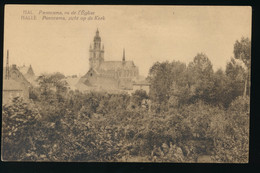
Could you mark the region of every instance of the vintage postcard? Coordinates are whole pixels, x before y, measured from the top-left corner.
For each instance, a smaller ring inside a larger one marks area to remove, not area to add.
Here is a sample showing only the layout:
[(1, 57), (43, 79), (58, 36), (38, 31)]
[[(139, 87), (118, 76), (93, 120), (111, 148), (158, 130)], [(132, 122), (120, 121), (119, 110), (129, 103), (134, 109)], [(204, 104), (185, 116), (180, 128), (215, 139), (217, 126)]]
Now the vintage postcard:
[(4, 40), (3, 67), (1, 160), (6, 161), (105, 162), (160, 162), (183, 163), (248, 163), (249, 155), (249, 127), (251, 52), (251, 41), (252, 9), (248, 6), (178, 6), (104, 5), (6, 5), (4, 16)]

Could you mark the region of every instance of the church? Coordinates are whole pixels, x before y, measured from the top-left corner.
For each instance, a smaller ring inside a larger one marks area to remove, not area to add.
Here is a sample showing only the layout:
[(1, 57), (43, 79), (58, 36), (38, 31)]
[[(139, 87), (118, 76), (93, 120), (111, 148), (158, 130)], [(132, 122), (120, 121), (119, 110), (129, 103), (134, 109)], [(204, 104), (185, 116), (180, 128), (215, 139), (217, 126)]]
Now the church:
[(87, 73), (82, 77), (79, 82), (82, 83), (90, 88), (98, 90), (132, 90), (134, 82), (138, 80), (139, 76), (139, 68), (135, 65), (133, 61), (126, 60), (125, 51), (123, 49), (122, 61), (105, 61), (104, 54), (105, 53), (104, 49), (104, 45), (101, 46), (101, 38), (99, 34), (99, 30), (97, 29), (93, 42), (90, 46), (89, 51), (89, 69)]

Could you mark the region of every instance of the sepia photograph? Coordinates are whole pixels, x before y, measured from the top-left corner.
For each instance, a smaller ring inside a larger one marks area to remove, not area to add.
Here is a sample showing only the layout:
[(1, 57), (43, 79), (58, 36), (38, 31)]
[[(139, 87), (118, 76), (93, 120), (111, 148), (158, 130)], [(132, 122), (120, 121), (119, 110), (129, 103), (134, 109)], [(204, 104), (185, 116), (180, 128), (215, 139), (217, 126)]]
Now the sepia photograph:
[(4, 20), (2, 109), (1, 160), (5, 162), (17, 161), (22, 162), (118, 162), (181, 163), (249, 163), (251, 60), (252, 8), (248, 6), (215, 6), (127, 5), (4, 5)]

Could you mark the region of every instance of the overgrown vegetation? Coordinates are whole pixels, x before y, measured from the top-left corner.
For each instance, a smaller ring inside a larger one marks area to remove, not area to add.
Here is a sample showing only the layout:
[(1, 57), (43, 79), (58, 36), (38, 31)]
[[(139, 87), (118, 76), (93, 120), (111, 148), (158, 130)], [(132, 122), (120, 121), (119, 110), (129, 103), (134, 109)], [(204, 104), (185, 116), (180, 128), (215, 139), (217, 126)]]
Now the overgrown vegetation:
[[(82, 93), (78, 91), (71, 91), (67, 89), (67, 85), (62, 74), (43, 75), (38, 78), (39, 86), (30, 91), (31, 102), (25, 102), (20, 98), (14, 98), (13, 103), (2, 107), (3, 126), (2, 141), (2, 159), (7, 160), (25, 160), (62, 161), (131, 161), (184, 162), (196, 162), (200, 156), (209, 155), (214, 162), (248, 162), (249, 138), (249, 94), (250, 85), (249, 74), (251, 53), (250, 55), (250, 43), (248, 39), (243, 38), (235, 43), (234, 50), (235, 58), (228, 62), (225, 71), (219, 70), (214, 72), (209, 58), (203, 53), (198, 54), (191, 63), (187, 65), (177, 61), (156, 63), (151, 67), (148, 78), (151, 84), (151, 89), (149, 95), (143, 91), (137, 91), (131, 95), (125, 94), (114, 94), (98, 92)], [(236, 62), (240, 58), (245, 65)]]

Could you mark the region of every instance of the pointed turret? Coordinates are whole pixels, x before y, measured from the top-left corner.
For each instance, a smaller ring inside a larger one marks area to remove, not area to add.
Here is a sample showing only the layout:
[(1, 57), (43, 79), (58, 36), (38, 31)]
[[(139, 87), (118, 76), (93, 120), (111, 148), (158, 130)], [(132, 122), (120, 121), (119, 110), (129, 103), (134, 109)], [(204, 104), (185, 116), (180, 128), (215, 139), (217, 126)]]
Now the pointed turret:
[(35, 74), (32, 68), (31, 63), (28, 69), (27, 74), (31, 76), (34, 76)]

